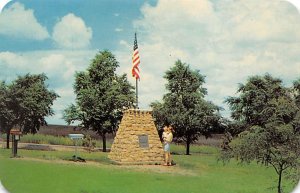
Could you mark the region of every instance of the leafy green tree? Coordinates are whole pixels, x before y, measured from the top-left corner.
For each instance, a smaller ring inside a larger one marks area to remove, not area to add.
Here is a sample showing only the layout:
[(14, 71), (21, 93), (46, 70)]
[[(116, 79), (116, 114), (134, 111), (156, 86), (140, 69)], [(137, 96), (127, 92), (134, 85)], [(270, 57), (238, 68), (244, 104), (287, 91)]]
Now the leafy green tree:
[(212, 103), (205, 100), (204, 97), (207, 93), (206, 89), (202, 87), (205, 78), (197, 70), (195, 71), (191, 70), (189, 66), (178, 60), (172, 68), (166, 72), (164, 78), (166, 78), (168, 82), (165, 87), (168, 91), (163, 98), (163, 103), (157, 102), (152, 103), (151, 106), (153, 109), (153, 114), (156, 123), (160, 128), (164, 125), (172, 125), (175, 131), (175, 135), (178, 142), (185, 142), (186, 146), (186, 154), (189, 155), (191, 142), (192, 143), (197, 140), (200, 135), (205, 135), (207, 138), (219, 125), (220, 116), (217, 112), (221, 109)]
[(11, 97), (10, 96), (10, 92), (8, 86), (5, 82), (1, 82), (0, 85), (0, 131), (6, 133), (6, 147), (9, 148), (9, 145), (10, 131), (12, 128), (16, 123), (16, 117), (13, 112), (13, 110), (12, 108), (14, 104)]
[(287, 88), (282, 85), (282, 81), (267, 74), (264, 76), (254, 76), (249, 78), (245, 85), (240, 84), (238, 91), (241, 94), (237, 97), (229, 97), (226, 101), (229, 105), (232, 111), (232, 117), (235, 121), (239, 129), (234, 128), (234, 132), (239, 131), (234, 138), (229, 144), (229, 148), (224, 149), (222, 156), (226, 161), (233, 157), (237, 158), (242, 162), (248, 163), (254, 160), (263, 164), (272, 166), (278, 175), (278, 180), (277, 189), (278, 193), (282, 193), (282, 188), (281, 184), (284, 173), (289, 174), (290, 170), (299, 168), (300, 144), (300, 137), (299, 132), (300, 125), (299, 106), (296, 99), (299, 95), (293, 95), (292, 90), (298, 91), (296, 82), (293, 89)]
[(119, 65), (113, 54), (108, 51), (102, 51), (96, 55), (86, 72), (79, 72), (76, 74), (74, 88), (76, 96), (76, 105), (72, 104), (64, 111), (64, 120), (70, 124), (80, 120), (80, 125), (85, 128), (94, 130), (102, 137), (103, 145), (103, 151), (106, 152), (106, 134), (116, 131), (118, 125), (121, 120), (124, 110), (128, 108), (132, 108), (134, 103), (134, 88), (128, 81), (125, 74), (120, 76), (115, 73), (116, 70)]
[(24, 133), (30, 132), (31, 133), (35, 133), (39, 130), (40, 126), (48, 124), (47, 123), (44, 117), (53, 115), (54, 113), (51, 107), (54, 101), (59, 97), (54, 91), (48, 90), (47, 86), (45, 81), (49, 78), (44, 74), (40, 74), (34, 75), (27, 74), (24, 76), (20, 76), (14, 81), (10, 87), (12, 93), (12, 97), (16, 105), (14, 114), (17, 115), (17, 123), (22, 129)]
[(20, 127), (24, 133), (30, 132), (31, 133), (35, 133), (39, 130), (40, 126), (47, 124), (44, 117), (54, 114), (51, 108), (53, 101), (59, 96), (53, 91), (49, 91), (45, 82), (47, 78), (45, 74), (33, 75), (27, 74), (23, 76), (20, 76), (10, 84), (8, 86), (4, 83), (0, 83), (0, 96), (1, 100), (0, 105), (1, 106), (0, 119), (1, 128), (7, 133), (7, 148), (9, 148), (9, 142), (10, 130), (15, 126)]

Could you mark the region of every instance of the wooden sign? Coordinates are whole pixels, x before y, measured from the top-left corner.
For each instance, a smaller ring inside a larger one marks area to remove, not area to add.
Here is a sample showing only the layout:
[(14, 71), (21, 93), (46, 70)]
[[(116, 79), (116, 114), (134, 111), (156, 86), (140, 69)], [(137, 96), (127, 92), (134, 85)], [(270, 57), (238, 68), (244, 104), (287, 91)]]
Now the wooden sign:
[(10, 134), (15, 135), (22, 135), (22, 132), (18, 129), (11, 129), (10, 132)]

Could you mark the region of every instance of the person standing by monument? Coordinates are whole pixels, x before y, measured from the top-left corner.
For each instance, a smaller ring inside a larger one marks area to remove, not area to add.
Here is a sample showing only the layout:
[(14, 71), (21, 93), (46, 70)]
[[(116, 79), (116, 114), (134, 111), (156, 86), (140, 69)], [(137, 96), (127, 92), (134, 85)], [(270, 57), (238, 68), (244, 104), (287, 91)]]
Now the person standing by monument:
[(165, 161), (164, 166), (171, 166), (171, 162), (170, 147), (170, 143), (171, 143), (173, 139), (172, 128), (171, 126), (166, 126), (164, 127), (164, 131), (162, 135), (162, 136), (164, 147), (165, 157)]

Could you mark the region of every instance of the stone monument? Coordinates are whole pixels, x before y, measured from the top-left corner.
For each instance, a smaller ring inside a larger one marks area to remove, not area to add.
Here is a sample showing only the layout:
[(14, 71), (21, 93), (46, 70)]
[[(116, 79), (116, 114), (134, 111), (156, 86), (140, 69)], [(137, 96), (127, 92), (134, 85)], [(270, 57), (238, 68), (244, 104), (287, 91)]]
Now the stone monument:
[(131, 109), (126, 111), (125, 111), (121, 122), (115, 138), (111, 148), (111, 151), (108, 156), (113, 162), (120, 164), (161, 164), (164, 158), (164, 154), (161, 142), (156, 128), (152, 116), (152, 111), (135, 109)]

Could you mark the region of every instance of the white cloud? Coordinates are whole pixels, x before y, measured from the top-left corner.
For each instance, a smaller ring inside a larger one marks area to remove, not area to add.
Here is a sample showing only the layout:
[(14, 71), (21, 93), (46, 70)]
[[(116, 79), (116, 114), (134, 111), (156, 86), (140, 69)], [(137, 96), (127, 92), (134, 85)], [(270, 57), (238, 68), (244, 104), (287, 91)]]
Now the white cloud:
[(62, 119), (63, 115), (63, 111), (71, 104), (75, 102), (76, 95), (75, 95), (73, 91), (72, 86), (67, 84), (68, 85), (63, 85), (60, 87), (55, 89), (55, 92), (60, 96), (55, 102), (54, 100), (53, 107), (52, 107), (55, 111), (55, 112), (54, 116), (48, 117), (47, 120), (51, 122), (52, 121), (54, 121), (54, 123), (66, 124)]
[(233, 17), (231, 25), (234, 25), (233, 31), (233, 35), (240, 40), (253, 41), (294, 41), (296, 37), (299, 41), (300, 37), (298, 32), (299, 28), (300, 17), (295, 17), (298, 13), (292, 10), (288, 3), (283, 1), (266, 1), (263, 3), (259, 3), (258, 1), (254, 1), (248, 4), (240, 2), (236, 4), (231, 4), (231, 6), (237, 6), (241, 9), (236, 8), (235, 10), (237, 10), (236, 14), (240, 15), (239, 19), (235, 19), (238, 17)]
[(10, 52), (0, 52), (0, 60), (2, 65), (3, 63), (7, 65), (6, 67), (11, 68), (20, 68), (24, 67), (27, 62), (23, 57), (17, 54)]
[(76, 72), (76, 67), (71, 60), (66, 57), (65, 55), (61, 54), (55, 54), (57, 53), (51, 54), (50, 52), (50, 54), (43, 57), (38, 61), (43, 67), (43, 71), (46, 72), (56, 72), (58, 68), (59, 69), (61, 70), (61, 78), (64, 78), (62, 79), (67, 80), (72, 79), (72, 75), (73, 77), (75, 70)]
[(30, 9), (25, 9), (24, 5), (20, 3), (16, 2), (9, 7), (3, 10), (3, 11), (0, 16), (0, 35), (3, 35), (18, 38), (23, 38), (37, 40), (43, 40), (49, 38), (49, 34), (46, 28), (40, 24), (37, 20), (34, 15), (34, 11)]
[(127, 48), (131, 47), (130, 46), (127, 41), (123, 40), (120, 40), (119, 44), (126, 47)]
[(0, 52), (0, 64), (6, 69), (10, 71), (10, 75), (13, 79), (17, 74), (32, 73), (41, 73), (45, 72), (49, 77), (55, 78), (55, 80), (65, 81), (69, 82), (69, 80), (73, 78), (75, 71), (80, 71), (86, 68), (96, 51), (92, 50), (79, 50), (75, 51), (53, 50), (48, 51), (35, 51), (22, 53), (4, 52)]
[(48, 78), (47, 83), (49, 85), (49, 89), (53, 90), (61, 96), (54, 103), (53, 108), (55, 112), (55, 116), (46, 118), (50, 123), (61, 124), (65, 124), (63, 120), (61, 120), (62, 116), (62, 112), (69, 104), (74, 103), (75, 96), (73, 92), (74, 75), (76, 71), (81, 71), (85, 70), (94, 56), (96, 52), (95, 50), (78, 50), (74, 51), (54, 50), (48, 51), (36, 51), (21, 53), (4, 52), (0, 52), (0, 69), (1, 67), (0, 75), (1, 79), (9, 82), (15, 79), (19, 75), (23, 75), (27, 73), (34, 74), (45, 73)]
[[(300, 16), (296, 10), (286, 2), (280, 1), (261, 1), (257, 0), (245, 1), (234, 1), (230, 0), (218, 1), (199, 0), (179, 1), (160, 0), (153, 6), (146, 4), (141, 9), (142, 17), (133, 23), (138, 33), (138, 40), (141, 59), (140, 103), (141, 108), (147, 108), (150, 102), (161, 99), (165, 92), (165, 81), (162, 77), (167, 70), (179, 59), (189, 64), (194, 69), (200, 69), (200, 73), (206, 76), (206, 82), (204, 86), (209, 90), (206, 98), (224, 107), (228, 112), (228, 108), (223, 102), (227, 96), (236, 96), (238, 83), (244, 83), (249, 76), (269, 73), (284, 80), (285, 84), (300, 77), (300, 53), (300, 33)], [(127, 66), (120, 69), (130, 75), (131, 65), (129, 47), (123, 42), (117, 55), (121, 66)], [(134, 78), (129, 79), (134, 85)]]
[(78, 49), (87, 48), (90, 46), (90, 42), (92, 37), (92, 29), (89, 27), (87, 27), (83, 19), (74, 15), (74, 14), (70, 13), (62, 18), (61, 19), (54, 27), (53, 32), (53, 39), (58, 47), (62, 48), (73, 49)]
[(118, 32), (122, 32), (123, 30), (123, 28), (115, 28), (115, 31)]

